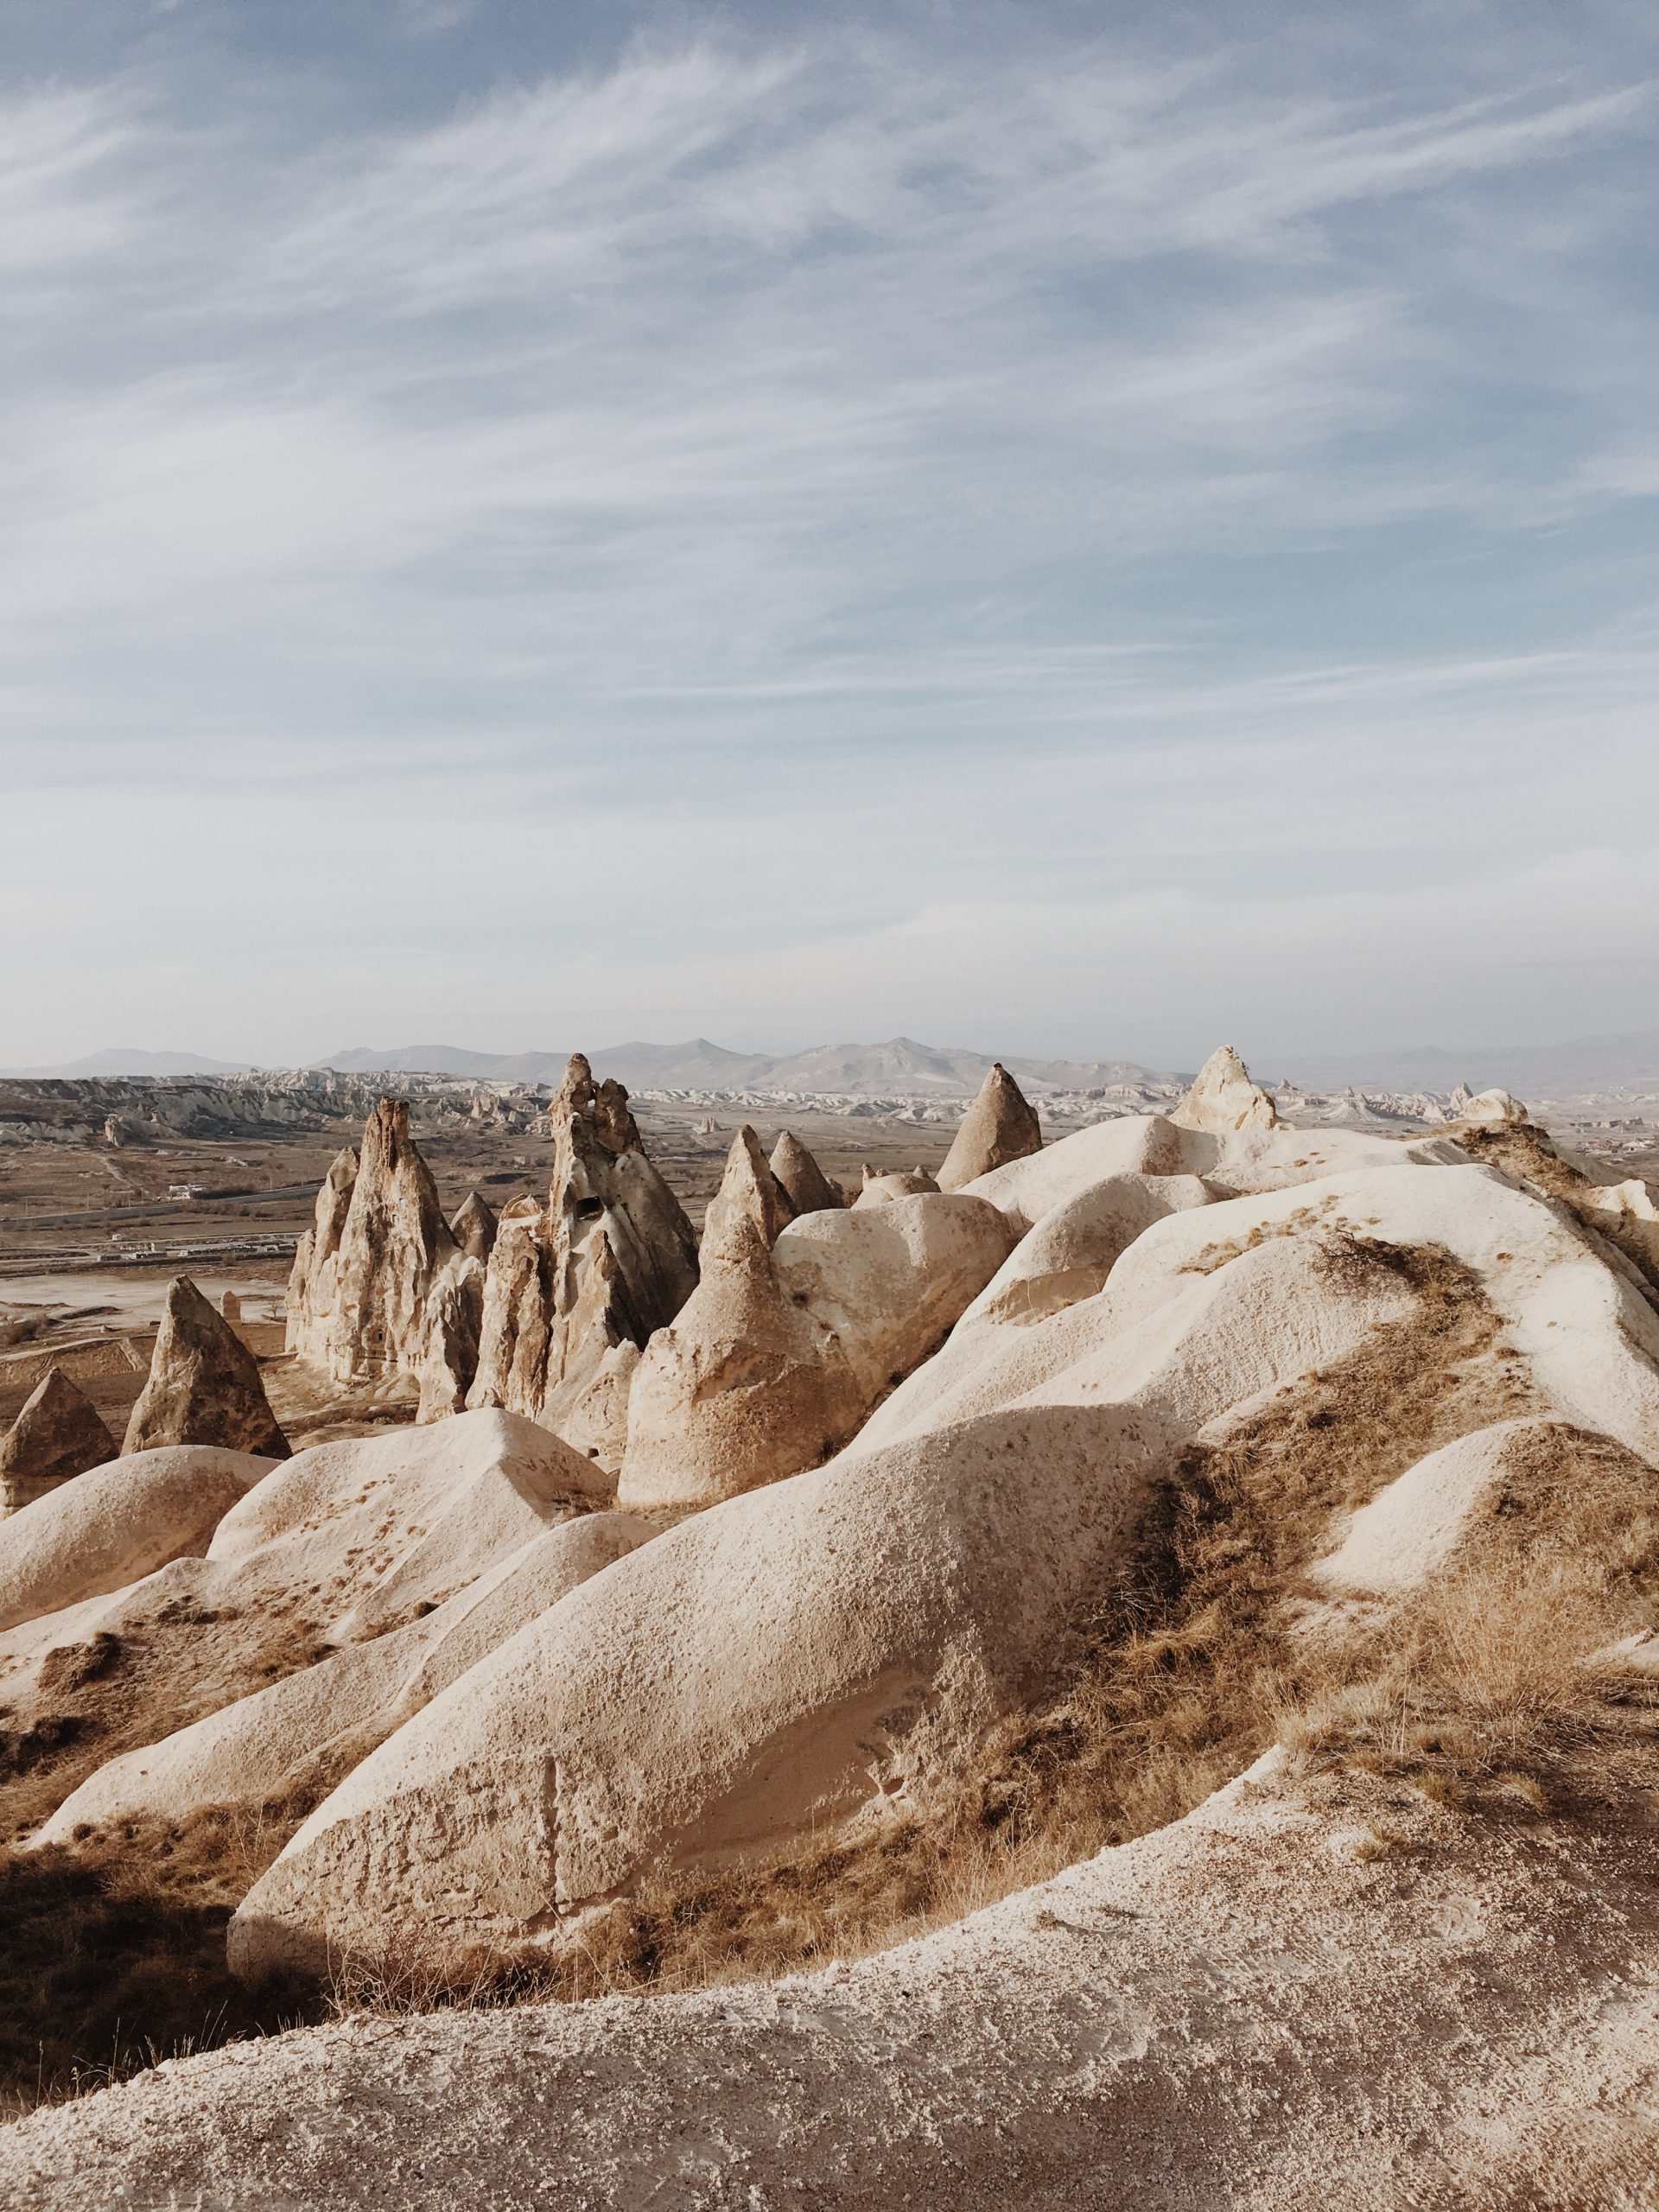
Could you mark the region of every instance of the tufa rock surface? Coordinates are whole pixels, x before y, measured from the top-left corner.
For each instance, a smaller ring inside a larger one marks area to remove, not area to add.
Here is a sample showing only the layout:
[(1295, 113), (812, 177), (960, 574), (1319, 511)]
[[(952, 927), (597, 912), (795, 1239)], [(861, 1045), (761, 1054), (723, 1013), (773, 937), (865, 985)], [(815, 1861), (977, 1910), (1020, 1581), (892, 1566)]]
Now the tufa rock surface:
[(449, 1222), (450, 1232), (456, 1243), (468, 1256), (486, 1266), (495, 1241), (498, 1225), (495, 1212), (476, 1190), (471, 1192)]
[(122, 1448), (124, 1456), (171, 1445), (200, 1445), (270, 1459), (287, 1459), (290, 1446), (271, 1413), (255, 1360), (222, 1318), (188, 1278), (180, 1276), (171, 1283), (145, 1386), (131, 1413)]
[(464, 1407), (476, 1366), (484, 1294), (485, 1264), (469, 1247), (481, 1239), (490, 1213), (476, 1197), (456, 1215), (466, 1234), (451, 1230), (429, 1169), (410, 1136), (407, 1102), (381, 1098), (366, 1122), (360, 1155), (345, 1150), (336, 1158), (319, 1193), (314, 1228), (300, 1241), (288, 1291), (287, 1348), (340, 1384), (373, 1387), (402, 1377), (419, 1383), (421, 1421), (435, 1420)]
[(620, 1462), (618, 1414), (619, 1347), (641, 1347), (679, 1312), (698, 1281), (696, 1241), (679, 1202), (647, 1158), (623, 1086), (613, 1080), (596, 1084), (586, 1058), (575, 1055), (549, 1116), (556, 1147), (548, 1204), (519, 1200), (502, 1214), (486, 1280), (477, 1372), (466, 1402), (471, 1408), (505, 1406), (563, 1433), (569, 1431), (613, 1473)]
[(814, 1155), (791, 1131), (785, 1129), (780, 1135), (770, 1158), (771, 1171), (787, 1194), (798, 1216), (822, 1211), (839, 1210), (846, 1205), (845, 1195), (838, 1185), (823, 1173)]
[(1176, 1126), (1221, 1135), (1249, 1129), (1270, 1130), (1278, 1125), (1278, 1112), (1268, 1093), (1253, 1082), (1244, 1064), (1231, 1046), (1223, 1046), (1211, 1057), (1170, 1118)]
[(54, 1365), (26, 1402), (0, 1448), (0, 1517), (16, 1512), (66, 1481), (118, 1457), (116, 1440), (87, 1398), (60, 1369)]
[(721, 1182), (706, 1212), (700, 1253), (703, 1259), (727, 1248), (740, 1218), (753, 1223), (768, 1249), (798, 1210), (769, 1166), (753, 1128), (744, 1123), (734, 1137)]
[(854, 1209), (868, 1208), (889, 1203), (898, 1198), (939, 1192), (939, 1185), (936, 1179), (919, 1165), (914, 1171), (879, 1172), (867, 1162), (862, 1165), (861, 1190), (853, 1202)]
[(937, 1179), (939, 1189), (949, 1192), (961, 1189), (982, 1175), (1041, 1150), (1043, 1142), (1038, 1115), (1004, 1067), (997, 1062), (987, 1075), (980, 1090), (960, 1124)]
[(683, 1510), (710, 1504), (822, 1463), (851, 1438), (883, 1395), (932, 1351), (1007, 1255), (1013, 1239), (1002, 1216), (984, 1200), (938, 1192), (893, 1198), (882, 1206), (816, 1211), (786, 1226), (769, 1250), (759, 1224), (741, 1211), (724, 1220), (714, 1249), (705, 1237), (703, 1276), (682, 1314), (645, 1348), (633, 1377), (618, 1503), (627, 1510)]

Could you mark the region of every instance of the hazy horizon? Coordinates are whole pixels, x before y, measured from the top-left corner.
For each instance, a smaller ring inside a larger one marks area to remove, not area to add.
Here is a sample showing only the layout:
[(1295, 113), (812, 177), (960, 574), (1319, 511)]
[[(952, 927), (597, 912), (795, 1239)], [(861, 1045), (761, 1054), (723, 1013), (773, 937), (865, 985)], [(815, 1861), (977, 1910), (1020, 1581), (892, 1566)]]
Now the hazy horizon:
[(1286, 4), (1258, 25), (1215, 0), (1188, 8), (953, 5), (515, 10), (501, 0), (0, 3), (0, 289), (9, 333), (0, 562), (8, 963), (0, 1062), (50, 1065), (145, 1036), (213, 1058), (301, 1065), (353, 1039), (711, 1039), (745, 1051), (905, 1034), (1021, 1055), (1190, 1065), (1224, 1038), (1271, 1066), (1317, 1054), (1539, 1044), (1637, 1030), (1659, 979), (1656, 363), (1647, 262), (1659, 39), (1650, 12), (1617, 0), (1412, 4), (1371, 16)]

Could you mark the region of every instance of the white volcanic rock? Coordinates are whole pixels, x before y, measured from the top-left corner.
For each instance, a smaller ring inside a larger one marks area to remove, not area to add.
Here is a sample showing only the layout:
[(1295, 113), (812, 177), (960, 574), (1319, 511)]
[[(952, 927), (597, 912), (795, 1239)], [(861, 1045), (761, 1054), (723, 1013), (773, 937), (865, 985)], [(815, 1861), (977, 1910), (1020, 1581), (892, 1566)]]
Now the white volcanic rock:
[(853, 1203), (855, 1208), (872, 1208), (900, 1198), (938, 1192), (941, 1189), (937, 1179), (919, 1166), (914, 1170), (877, 1173), (867, 1163), (863, 1164), (861, 1190)]
[(957, 1329), (964, 1333), (982, 1323), (1030, 1324), (1098, 1293), (1126, 1247), (1154, 1222), (1169, 1213), (1214, 1203), (1218, 1194), (1205, 1179), (1191, 1175), (1130, 1174), (1110, 1177), (1050, 1210), (1019, 1243), (997, 1274), (964, 1313)]
[[(1052, 1386), (1079, 1361), (1095, 1360), (1139, 1327), (1169, 1325), (1199, 1282), (1258, 1248), (1332, 1236), (1417, 1251), (1441, 1249), (1470, 1268), (1551, 1413), (1590, 1429), (1605, 1431), (1643, 1456), (1659, 1456), (1659, 1319), (1630, 1279), (1611, 1267), (1592, 1241), (1536, 1193), (1465, 1159), (1464, 1165), (1370, 1169), (1174, 1213), (1153, 1224), (1123, 1251), (1101, 1294), (1033, 1325), (978, 1326), (912, 1376), (878, 1410), (857, 1440), (860, 1450), (976, 1417)], [(1288, 1313), (1268, 1331), (1298, 1325)]]
[(787, 1194), (798, 1215), (845, 1207), (845, 1195), (839, 1185), (825, 1175), (812, 1153), (787, 1128), (780, 1134), (769, 1162), (772, 1173)]
[[(51, 1652), (105, 1637), (143, 1654), (139, 1702), (123, 1726), (124, 1743), (147, 1741), (265, 1687), (273, 1659), (285, 1670), (296, 1652), (377, 1637), (427, 1615), (501, 1566), (541, 1534), (607, 1499), (607, 1478), (555, 1435), (517, 1415), (486, 1409), (435, 1425), (317, 1446), (283, 1464), (270, 1497), (225, 1482), (225, 1470), (251, 1480), (272, 1464), (215, 1453), (148, 1453), (82, 1477), (15, 1521), (19, 1531), (60, 1516), (60, 1541), (5, 1552), (10, 1522), (0, 1525), (0, 1595), (8, 1588), (6, 1557), (16, 1556), (27, 1601), (0, 1618), (41, 1616), (0, 1632), (0, 1703), (26, 1714), (44, 1710)], [(152, 1709), (156, 1726), (135, 1736)], [(132, 1473), (130, 1489), (110, 1478)]]
[(1338, 1549), (1314, 1565), (1315, 1580), (1334, 1589), (1392, 1594), (1420, 1588), (1448, 1564), (1478, 1516), (1503, 1483), (1506, 1461), (1516, 1440), (1559, 1432), (1560, 1423), (1535, 1419), (1503, 1422), (1464, 1435), (1420, 1460), (1352, 1517)]
[(995, 1062), (961, 1123), (937, 1178), (940, 1189), (949, 1192), (964, 1188), (977, 1178), (1042, 1149), (1039, 1118), (1002, 1064)]
[(1465, 1123), (1475, 1125), (1516, 1124), (1529, 1122), (1528, 1109), (1504, 1090), (1493, 1088), (1471, 1096), (1465, 1090), (1455, 1102), (1458, 1119)]
[(213, 1566), (235, 1570), (246, 1586), (315, 1589), (340, 1641), (369, 1634), (449, 1598), (582, 1502), (604, 1497), (607, 1485), (590, 1463), (549, 1432), (512, 1413), (486, 1408), (435, 1426), (319, 1445), (295, 1457), (271, 1486), (251, 1494), (219, 1525), (207, 1554)]
[(1116, 1175), (1201, 1176), (1218, 1197), (1277, 1189), (1373, 1167), (1466, 1164), (1469, 1156), (1448, 1138), (1439, 1136), (1407, 1141), (1353, 1129), (1253, 1127), (1221, 1134), (1185, 1127), (1155, 1114), (1121, 1117), (1084, 1128), (1040, 1152), (976, 1179), (969, 1189), (998, 1206), (1021, 1236), (1056, 1207)]
[(1640, 2207), (1651, 2196), (1659, 1909), (1649, 1834), (1634, 1819), (1599, 1832), (1577, 1821), (1486, 1822), (1431, 1803), (1411, 1786), (1355, 1772), (1298, 1781), (1272, 1756), (1187, 1817), (916, 1941), (806, 1974), (671, 1994), (344, 2020), (167, 2064), (119, 2087), (41, 2110), (0, 2131), (0, 2195), (35, 2212), (86, 2212), (90, 2178), (110, 2204), (261, 2203), (305, 2212), (442, 2212), (482, 2202), (507, 2212), (634, 2212), (652, 2190), (664, 2208), (810, 2203), (818, 2212), (881, 2212), (906, 2202), (933, 2212), (1387, 2212), (1408, 2203), (1476, 2212)]
[(205, 1554), (218, 1522), (279, 1462), (217, 1447), (187, 1445), (147, 1450), (90, 1470), (0, 1523), (0, 1631), (129, 1586), (174, 1560)]
[(1270, 1129), (1278, 1125), (1277, 1111), (1269, 1095), (1253, 1082), (1246, 1067), (1232, 1046), (1224, 1046), (1210, 1057), (1171, 1118), (1177, 1125), (1223, 1135), (1247, 1128)]
[(61, 1369), (53, 1365), (26, 1401), (0, 1447), (0, 1518), (20, 1510), (67, 1480), (118, 1456), (118, 1443), (88, 1399)]
[(1040, 1219), (1107, 1180), (1126, 1175), (1160, 1177), (1207, 1174), (1219, 1158), (1220, 1147), (1215, 1137), (1179, 1128), (1163, 1116), (1152, 1114), (1118, 1117), (1086, 1127), (1033, 1154), (985, 1174), (968, 1186), (973, 1195), (986, 1198), (1005, 1214), (1017, 1235), (1023, 1236)]
[(419, 1383), (421, 1419), (432, 1420), (464, 1404), (476, 1362), (484, 1282), (484, 1268), (464, 1253), (445, 1218), (433, 1176), (410, 1135), (408, 1103), (383, 1096), (367, 1120), (360, 1154), (340, 1154), (319, 1193), (315, 1225), (297, 1250), (288, 1293), (288, 1349), (341, 1384), (377, 1386), (399, 1377)]
[(300, 1236), (287, 1286), (285, 1348), (289, 1354), (320, 1361), (323, 1358), (326, 1332), (335, 1306), (338, 1254), (359, 1170), (358, 1153), (347, 1147), (336, 1154), (319, 1189), (315, 1205), (313, 1227)]
[(706, 1505), (823, 1462), (851, 1437), (881, 1395), (936, 1346), (1006, 1255), (1012, 1239), (996, 1210), (968, 1196), (935, 1192), (895, 1198), (882, 1206), (807, 1214), (782, 1230), (770, 1252), (760, 1226), (741, 1211), (722, 1218), (715, 1249), (705, 1243), (703, 1277), (680, 1317), (648, 1344), (633, 1377), (618, 1503), (634, 1510)]
[(449, 1222), (450, 1233), (458, 1246), (469, 1256), (486, 1267), (497, 1234), (497, 1218), (494, 1211), (476, 1190), (472, 1190)]
[(146, 1383), (130, 1415), (122, 1451), (129, 1455), (171, 1445), (204, 1445), (270, 1459), (288, 1457), (289, 1445), (272, 1414), (255, 1359), (223, 1318), (188, 1279), (180, 1276), (170, 1284)]
[(1632, 1178), (1614, 1186), (1586, 1185), (1578, 1194), (1580, 1207), (1592, 1223), (1637, 1262), (1649, 1280), (1659, 1281), (1659, 1214), (1645, 1181)]
[(548, 1206), (521, 1200), (502, 1214), (485, 1288), (480, 1356), (468, 1405), (506, 1407), (563, 1433), (604, 1439), (604, 1464), (615, 1471), (618, 1347), (640, 1346), (678, 1313), (697, 1281), (696, 1242), (680, 1204), (646, 1156), (622, 1085), (612, 1081), (595, 1085), (587, 1060), (576, 1055), (549, 1115), (556, 1146)]
[[(506, 1939), (626, 1886), (666, 1853), (678, 1865), (765, 1849), (952, 1763), (1040, 1681), (1074, 1607), (1101, 1584), (1139, 1525), (1152, 1479), (1187, 1437), (1238, 1403), (1352, 1350), (1379, 1321), (1413, 1311), (1414, 1295), (1397, 1270), (1316, 1236), (1273, 1242), (1187, 1285), (1179, 1306), (995, 1414), (867, 1451), (689, 1519), (522, 1631), (380, 1748), (311, 1817), (247, 1899), (232, 1926), (232, 1956), (240, 1972), (318, 1961), (329, 1943), (372, 1951), (416, 1925), (441, 1942)], [(908, 1202), (921, 1208), (968, 1204), (959, 1197)]]
[(162, 1739), (106, 1763), (72, 1795), (32, 1840), (35, 1844), (70, 1843), (83, 1822), (95, 1827), (136, 1817), (175, 1822), (207, 1806), (257, 1808), (300, 1797), (315, 1801), (380, 1743), (469, 1669), (582, 1583), (654, 1535), (650, 1524), (613, 1512), (572, 1518), (542, 1531), (434, 1611), (279, 1681)]
[(797, 1212), (791, 1198), (771, 1169), (753, 1128), (743, 1123), (734, 1135), (720, 1185), (707, 1211), (699, 1251), (700, 1268), (726, 1248), (739, 1217), (753, 1224), (769, 1249)]

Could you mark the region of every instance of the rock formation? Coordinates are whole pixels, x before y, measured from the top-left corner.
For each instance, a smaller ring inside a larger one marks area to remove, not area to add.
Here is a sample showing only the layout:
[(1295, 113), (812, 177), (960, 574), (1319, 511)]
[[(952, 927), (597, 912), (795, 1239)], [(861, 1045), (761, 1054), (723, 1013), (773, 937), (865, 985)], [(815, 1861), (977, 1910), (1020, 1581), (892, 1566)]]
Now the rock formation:
[(78, 1826), (147, 1818), (169, 1823), (187, 1818), (203, 1802), (245, 1807), (268, 1818), (270, 1805), (321, 1796), (441, 1692), (582, 1582), (654, 1535), (651, 1525), (622, 1514), (582, 1514), (543, 1529), (446, 1601), (399, 1627), (349, 1645), (313, 1666), (224, 1707), (197, 1722), (106, 1764), (67, 1799), (35, 1841), (72, 1843)]
[(556, 1147), (548, 1205), (519, 1200), (500, 1217), (485, 1287), (480, 1353), (469, 1406), (504, 1406), (583, 1441), (613, 1471), (620, 1458), (618, 1378), (629, 1366), (623, 1347), (639, 1347), (679, 1312), (697, 1281), (696, 1241), (679, 1203), (646, 1156), (623, 1087), (612, 1080), (596, 1085), (587, 1059), (577, 1054), (549, 1112)]
[(882, 1206), (813, 1212), (785, 1227), (770, 1249), (755, 1218), (738, 1207), (721, 1217), (713, 1247), (705, 1236), (702, 1279), (681, 1314), (647, 1344), (632, 1379), (618, 1503), (636, 1510), (704, 1506), (819, 1464), (853, 1436), (879, 1398), (934, 1348), (1006, 1256), (1012, 1239), (995, 1209), (963, 1193), (896, 1197)]
[(980, 1176), (1041, 1149), (1042, 1139), (1039, 1118), (1015, 1082), (1000, 1063), (995, 1063), (963, 1118), (938, 1175), (938, 1187), (946, 1192), (959, 1190)]
[(1278, 1125), (1278, 1113), (1268, 1094), (1254, 1083), (1233, 1046), (1223, 1046), (1206, 1062), (1183, 1100), (1169, 1117), (1178, 1126), (1220, 1135), (1246, 1129), (1271, 1129)]
[(61, 1369), (53, 1366), (26, 1402), (0, 1447), (0, 1518), (15, 1513), (65, 1482), (118, 1457), (118, 1443), (91, 1402)]
[(57, 1488), (30, 1508), (0, 1522), (0, 1632), (134, 1584), (172, 1561), (204, 1554), (219, 1522), (277, 1462), (234, 1451), (188, 1445), (150, 1450), (109, 1462)]
[(1506, 1090), (1496, 1087), (1471, 1096), (1463, 1084), (1452, 1098), (1451, 1108), (1454, 1119), (1475, 1126), (1527, 1123), (1529, 1118), (1527, 1108)]
[(824, 1173), (812, 1153), (787, 1128), (780, 1134), (770, 1159), (771, 1171), (787, 1194), (797, 1215), (843, 1208), (847, 1200), (840, 1186)]
[(798, 1211), (769, 1165), (753, 1128), (744, 1123), (734, 1135), (721, 1184), (707, 1211), (700, 1247), (700, 1266), (706, 1266), (709, 1256), (724, 1249), (733, 1235), (739, 1217), (753, 1223), (768, 1249)]
[(461, 1250), (481, 1265), (486, 1267), (497, 1233), (497, 1215), (476, 1190), (471, 1191), (449, 1223), (450, 1233)]
[(878, 1206), (901, 1198), (938, 1192), (940, 1187), (936, 1179), (920, 1166), (912, 1171), (878, 1172), (867, 1162), (862, 1166), (861, 1190), (853, 1202), (855, 1209)]
[[(410, 1134), (408, 1103), (383, 1096), (366, 1122), (360, 1154), (340, 1153), (319, 1192), (315, 1224), (298, 1247), (288, 1292), (287, 1349), (343, 1385), (379, 1387), (402, 1380), (419, 1385), (419, 1419), (429, 1421), (462, 1408), (476, 1368), (486, 1270), (445, 1221), (435, 1184)], [(482, 1225), (469, 1215), (467, 1234), (475, 1238)]]
[(169, 1445), (202, 1445), (272, 1459), (288, 1458), (290, 1448), (270, 1408), (254, 1358), (193, 1282), (182, 1276), (173, 1279), (153, 1351), (149, 1377), (130, 1418), (121, 1452), (124, 1456)]
[(336, 1154), (320, 1187), (314, 1210), (314, 1225), (299, 1238), (287, 1288), (286, 1351), (320, 1365), (326, 1363), (327, 1332), (335, 1310), (338, 1254), (359, 1170), (359, 1154), (348, 1147)]
[(227, 1323), (239, 1322), (242, 1318), (242, 1306), (240, 1297), (234, 1291), (227, 1289), (222, 1294), (219, 1312)]

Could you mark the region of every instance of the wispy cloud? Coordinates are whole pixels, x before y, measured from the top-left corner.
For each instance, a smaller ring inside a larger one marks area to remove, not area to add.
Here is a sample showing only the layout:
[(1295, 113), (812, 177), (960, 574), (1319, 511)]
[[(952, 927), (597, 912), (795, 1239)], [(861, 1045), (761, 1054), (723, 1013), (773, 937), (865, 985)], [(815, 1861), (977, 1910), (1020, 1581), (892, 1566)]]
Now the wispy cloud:
[[(280, 880), (283, 832), (328, 861), (326, 909), (343, 933), (392, 913), (407, 946), (480, 942), (476, 901), (509, 877), (557, 906), (530, 855), (594, 839), (642, 934), (629, 959), (573, 889), (558, 941), (649, 999), (669, 973), (647, 941), (692, 909), (714, 1015), (732, 990), (783, 991), (735, 950), (746, 931), (855, 980), (879, 930), (960, 912), (963, 870), (995, 910), (1084, 912), (1091, 868), (1136, 900), (1196, 867), (1225, 874), (1230, 899), (1325, 901), (1336, 852), (1393, 874), (1376, 893), (1396, 915), (1430, 883), (1542, 881), (1562, 837), (1630, 839), (1544, 765), (1574, 731), (1599, 779), (1647, 777), (1630, 714), (1650, 668), (1651, 587), (1619, 517), (1651, 490), (1652, 340), (1627, 277), (1635, 189), (1649, 165), (1654, 88), (1616, 55), (1590, 74), (1477, 7), (1429, 67), (1396, 68), (1386, 38), (1287, 56), (1217, 29), (1209, 48), (1063, 36), (1033, 11), (1001, 43), (819, 21), (785, 37), (658, 35), (396, 120), (308, 54), (275, 97), (226, 61), (18, 89), (0, 113), (0, 311), (22, 336), (0, 388), (0, 622), (14, 782), (54, 825), (68, 785), (91, 850), (99, 778), (156, 795), (143, 834), (219, 887), (219, 841), (251, 836)], [(480, 36), (490, 10), (410, 5), (412, 42)], [(226, 789), (285, 794), (257, 830), (228, 829)], [(788, 847), (824, 828), (836, 862), (808, 891)], [(474, 808), (523, 872), (499, 869), (457, 825)], [(211, 992), (212, 958), (180, 940), (181, 970)], [(1039, 1016), (1084, 1043), (1056, 982)], [(162, 938), (184, 926), (146, 880)], [(332, 817), (302, 833), (299, 791)], [(254, 931), (238, 961), (282, 958)], [(78, 1014), (65, 1048), (111, 1026)]]

